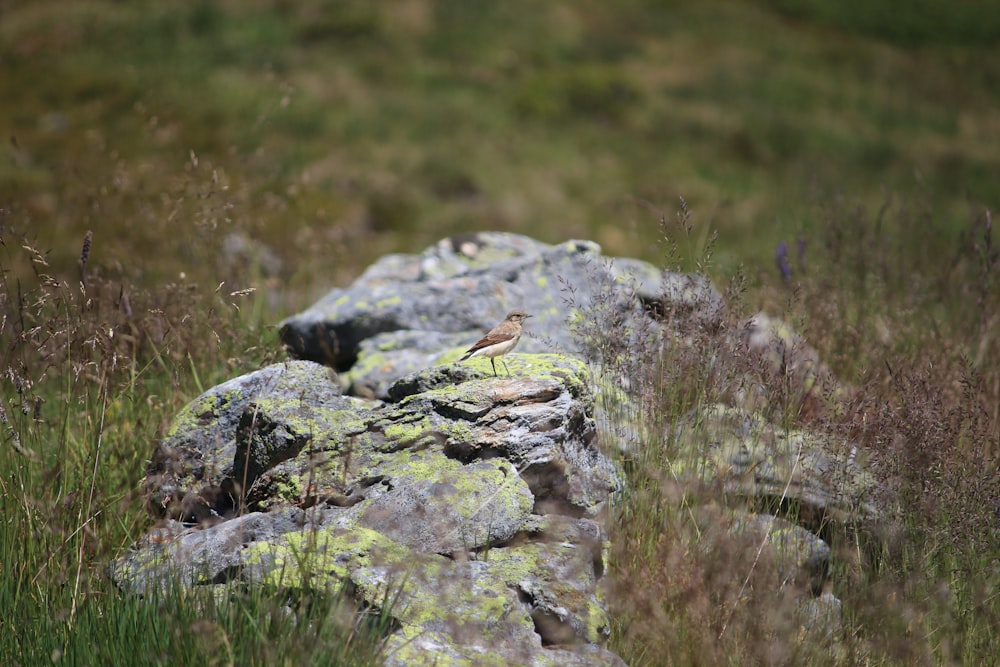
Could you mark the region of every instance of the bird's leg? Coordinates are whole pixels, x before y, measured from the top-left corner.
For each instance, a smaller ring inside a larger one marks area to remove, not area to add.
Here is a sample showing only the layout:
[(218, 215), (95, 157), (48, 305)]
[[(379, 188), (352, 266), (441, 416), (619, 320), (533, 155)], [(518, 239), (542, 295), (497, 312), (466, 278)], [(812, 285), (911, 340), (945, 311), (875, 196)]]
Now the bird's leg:
[(495, 360), (492, 356), (491, 359), (491, 364), (493, 368), (494, 374), (496, 376), (498, 376), (495, 366)]
[(505, 369), (507, 372), (508, 377), (511, 377), (511, 375), (504, 359), (501, 359), (502, 364), (504, 365)]

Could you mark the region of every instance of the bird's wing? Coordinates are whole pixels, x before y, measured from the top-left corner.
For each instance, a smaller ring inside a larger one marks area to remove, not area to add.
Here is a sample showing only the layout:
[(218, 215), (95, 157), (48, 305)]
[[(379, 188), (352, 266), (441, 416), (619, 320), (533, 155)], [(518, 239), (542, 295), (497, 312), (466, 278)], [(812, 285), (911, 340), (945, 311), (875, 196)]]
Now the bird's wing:
[(497, 334), (491, 332), (481, 339), (466, 351), (467, 355), (475, 352), (486, 347), (512, 340), (513, 336), (505, 333)]

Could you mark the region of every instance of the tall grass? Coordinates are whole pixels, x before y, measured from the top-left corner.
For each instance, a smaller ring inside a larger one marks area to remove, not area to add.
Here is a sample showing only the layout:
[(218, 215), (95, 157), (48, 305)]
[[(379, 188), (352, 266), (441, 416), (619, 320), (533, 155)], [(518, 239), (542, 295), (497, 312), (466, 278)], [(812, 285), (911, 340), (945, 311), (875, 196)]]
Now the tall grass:
[[(234, 584), (194, 595), (173, 591), (144, 599), (118, 591), (106, 577), (106, 567), (151, 525), (138, 489), (152, 445), (174, 413), (197, 392), (235, 374), (257, 368), (277, 355), (272, 332), (262, 325), (262, 296), (249, 288), (235, 290), (185, 283), (164, 285), (153, 291), (136, 288), (124, 277), (92, 263), (101, 252), (102, 238), (89, 234), (75, 242), (80, 250), (75, 273), (59, 276), (32, 238), (17, 233), (15, 221), (9, 219), (0, 238), (0, 345), (2, 352), (0, 491), (4, 512), (0, 527), (0, 662), (6, 665), (66, 664), (310, 664), (365, 665), (374, 662), (380, 635), (357, 623), (356, 608), (318, 590), (314, 601), (306, 593), (295, 599)], [(214, 248), (205, 247), (198, 256), (207, 262), (218, 256)]]
[[(874, 222), (863, 210), (829, 207), (825, 234), (808, 242), (809, 251), (795, 262), (792, 282), (783, 281), (778, 268), (756, 299), (801, 327), (821, 358), (830, 361), (845, 383), (807, 408), (789, 390), (796, 380), (790, 368), (779, 371), (735, 342), (732, 330), (750, 307), (731, 298), (732, 317), (723, 331), (694, 327), (663, 342), (650, 337), (644, 350), (619, 350), (628, 337), (611, 323), (599, 358), (631, 361), (614, 370), (626, 373), (638, 401), (624, 402), (605, 391), (605, 407), (613, 412), (610, 422), (632, 426), (605, 434), (613, 441), (631, 441), (626, 453), (627, 490), (611, 520), (610, 600), (616, 624), (611, 645), (632, 665), (811, 664), (901, 665), (920, 664), (991, 664), (1000, 653), (1000, 514), (997, 336), (1000, 332), (997, 257), (988, 211), (971, 224), (966, 232), (935, 247), (949, 262), (917, 262), (896, 243), (912, 225), (910, 213), (886, 207)], [(732, 537), (730, 508), (750, 509), (743, 499), (728, 497), (714, 481), (676, 464), (699, 458), (690, 441), (676, 438), (676, 428), (715, 402), (738, 403), (748, 384), (765, 396), (766, 416), (783, 427), (805, 427), (858, 447), (859, 456), (880, 479), (882, 519), (862, 529), (823, 530), (835, 553), (832, 592), (844, 602), (844, 632), (833, 641), (801, 631), (797, 590), (778, 585), (774, 562), (753, 543)], [(667, 231), (673, 247), (684, 247), (695, 232), (684, 207)], [(700, 263), (710, 269), (710, 246)], [(740, 280), (729, 292), (742, 294)]]

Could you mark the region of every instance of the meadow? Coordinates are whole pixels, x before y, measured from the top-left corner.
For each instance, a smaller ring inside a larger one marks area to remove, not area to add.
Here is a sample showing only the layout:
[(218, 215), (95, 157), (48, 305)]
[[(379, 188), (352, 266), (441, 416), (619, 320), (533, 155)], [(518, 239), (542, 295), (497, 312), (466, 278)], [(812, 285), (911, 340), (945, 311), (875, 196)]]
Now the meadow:
[[(137, 489), (154, 442), (180, 407), (211, 385), (283, 357), (274, 325), (387, 252), (414, 252), (450, 233), (491, 229), (526, 233), (547, 242), (593, 238), (606, 252), (707, 274), (728, 297), (734, 321), (763, 309), (792, 323), (849, 388), (821, 412), (805, 414), (788, 401), (780, 379), (761, 375), (777, 422), (805, 424), (860, 443), (895, 499), (892, 536), (865, 558), (848, 538), (836, 545), (846, 630), (840, 652), (813, 651), (778, 622), (784, 601), (761, 590), (745, 591), (746, 567), (725, 543), (709, 544), (664, 477), (671, 443), (651, 428), (613, 528), (609, 600), (618, 621), (610, 645), (631, 664), (988, 664), (1000, 653), (1000, 253), (990, 215), (1000, 200), (1000, 58), (996, 56), (1000, 8), (984, 0), (914, 2), (902, 13), (887, 2), (735, 1), (682, 2), (472, 3), (448, 0), (192, 2), (7, 1), (0, 13), (0, 371), (0, 498), (0, 661), (4, 664), (378, 664), (377, 628), (341, 604), (303, 605), (291, 617), (280, 602), (251, 594), (233, 605), (171, 597), (151, 603), (122, 596), (106, 581), (105, 565), (150, 525)], [(713, 340), (707, 336), (638, 381), (664, 421), (726, 395), (726, 370), (708, 366)], [(784, 279), (774, 260), (779, 242), (789, 246), (792, 274)]]

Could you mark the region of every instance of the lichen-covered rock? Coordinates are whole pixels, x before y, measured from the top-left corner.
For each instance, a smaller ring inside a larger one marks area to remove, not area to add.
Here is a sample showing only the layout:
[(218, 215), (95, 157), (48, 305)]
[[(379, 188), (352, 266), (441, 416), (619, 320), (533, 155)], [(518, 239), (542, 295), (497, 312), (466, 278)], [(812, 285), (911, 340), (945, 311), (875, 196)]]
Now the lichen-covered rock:
[(793, 586), (814, 596), (820, 595), (823, 591), (829, 575), (831, 549), (820, 537), (789, 521), (767, 514), (754, 514), (736, 519), (731, 529), (734, 534), (749, 536), (770, 548), (776, 568), (777, 579), (776, 586)]
[[(356, 519), (363, 525), (419, 551), (445, 554), (487, 548), (494, 544), (506, 544), (518, 533), (532, 511), (534, 499), (528, 486), (509, 462), (501, 459), (463, 464), (438, 452), (428, 452), (402, 463), (406, 471), (400, 471), (394, 466), (385, 466), (386, 474), (413, 477), (404, 484), (397, 485), (366, 504)], [(412, 466), (421, 466), (419, 472)]]
[[(740, 373), (722, 399), (738, 407), (710, 405), (676, 421), (669, 465), (672, 479), (718, 488), (736, 516), (721, 537), (766, 546), (780, 587), (792, 584), (801, 595), (801, 629), (824, 642), (840, 633), (840, 603), (828, 592), (830, 550), (819, 536), (832, 524), (856, 525), (876, 513), (869, 500), (874, 483), (853, 447), (804, 429), (782, 428), (758, 417), (778, 388), (786, 402), (806, 415), (839, 388), (815, 352), (788, 326), (763, 314), (728, 327), (722, 298), (705, 277), (665, 272), (637, 259), (606, 258), (592, 242), (572, 241), (553, 246), (514, 234), (480, 233), (447, 238), (420, 254), (384, 256), (348, 288), (333, 290), (313, 306), (281, 323), (280, 338), (296, 360), (271, 366), (212, 388), (182, 410), (155, 451), (144, 486), (151, 508), (163, 521), (110, 569), (117, 584), (136, 593), (171, 585), (207, 590), (222, 584), (291, 589), (352, 594), (359, 604), (390, 617), (385, 655), (389, 665), (623, 665), (603, 644), (611, 626), (601, 592), (608, 548), (603, 522), (610, 497), (623, 488), (615, 468), (598, 447), (595, 418), (607, 440), (630, 457), (641, 454), (650, 406), (637, 396), (646, 362), (658, 369), (672, 356), (705, 354)], [(486, 358), (457, 363), (464, 350), (515, 306), (532, 314), (517, 351), (504, 357), (499, 378)]]
[(718, 327), (725, 311), (721, 296), (704, 277), (665, 272), (640, 260), (604, 257), (594, 242), (572, 241), (553, 246), (523, 236), (501, 233), (478, 233), (445, 239), (418, 255), (393, 255), (382, 258), (347, 289), (335, 289), (308, 309), (281, 322), (281, 339), (296, 357), (324, 362), (345, 373), (345, 382), (357, 394), (382, 398), (394, 379), (443, 361), (451, 346), (473, 343), (515, 306), (533, 315), (518, 349), (525, 352), (557, 351), (579, 353), (589, 334), (601, 334), (600, 330), (582, 332), (573, 324), (600, 311), (633, 322), (632, 331), (637, 338), (656, 314), (661, 319)]
[(466, 333), (451, 333), (405, 330), (398, 330), (375, 335), (360, 342), (356, 362), (342, 377), (348, 394), (369, 398), (386, 398), (390, 387), (400, 378), (434, 366), (440, 362), (455, 360), (446, 358), (450, 352), (453, 357), (457, 348), (468, 347), (470, 336)]
[(824, 524), (833, 522), (846, 526), (856, 526), (877, 514), (870, 498), (876, 479), (856, 461), (856, 447), (804, 429), (786, 428), (770, 423), (759, 417), (728, 406), (716, 405), (701, 410), (678, 424), (675, 436), (680, 455), (671, 462), (674, 473), (689, 479), (696, 478), (714, 483), (721, 482), (727, 494), (748, 500), (762, 509), (787, 514), (797, 523), (818, 533)]
[(614, 468), (597, 448), (589, 370), (583, 362), (553, 354), (510, 354), (510, 376), (494, 377), (488, 362), (453, 363), (422, 370), (396, 381), (387, 391), (387, 402), (367, 402), (338, 394), (336, 382), (322, 366), (303, 361), (278, 364), (211, 389), (188, 406), (175, 421), (163, 446), (171, 447), (170, 467), (156, 463), (144, 484), (168, 517), (110, 569), (119, 586), (138, 593), (167, 586), (206, 587), (232, 581), (282, 590), (298, 587), (330, 592), (351, 590), (358, 603), (391, 615), (390, 664), (423, 664), (435, 657), (445, 664), (621, 664), (618, 658), (602, 648), (610, 623), (600, 590), (606, 538), (599, 520), (612, 491), (620, 486)]
[[(157, 514), (185, 520), (201, 520), (208, 517), (232, 514), (237, 493), (232, 484), (236, 478), (237, 427), (243, 419), (253, 420), (260, 410), (252, 402), (262, 396), (293, 403), (302, 409), (356, 409), (362, 404), (356, 399), (342, 396), (335, 374), (328, 368), (311, 362), (289, 361), (232, 379), (209, 390), (189, 403), (173, 420), (164, 438), (155, 448), (144, 485), (150, 508)], [(288, 436), (294, 439), (295, 425), (289, 424)]]
[(141, 538), (126, 556), (113, 564), (110, 570), (112, 578), (133, 592), (144, 593), (158, 590), (163, 591), (179, 582), (186, 587), (205, 586), (223, 582), (244, 566), (243, 550), (247, 544), (273, 543), (287, 533), (302, 531), (304, 513), (296, 508), (288, 508), (284, 511), (266, 514), (255, 512), (214, 524), (208, 531), (174, 521), (165, 521)]

